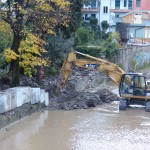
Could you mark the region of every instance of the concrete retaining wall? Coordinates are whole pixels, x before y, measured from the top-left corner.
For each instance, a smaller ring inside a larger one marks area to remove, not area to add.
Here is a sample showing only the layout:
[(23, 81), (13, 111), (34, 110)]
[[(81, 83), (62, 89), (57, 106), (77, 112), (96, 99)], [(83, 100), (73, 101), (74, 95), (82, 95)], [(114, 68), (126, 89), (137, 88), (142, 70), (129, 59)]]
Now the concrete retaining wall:
[(37, 88), (25, 87), (15, 87), (13, 88), (7, 89), (6, 91), (2, 92), (0, 92), (0, 113), (4, 113), (11, 110), (21, 106), (26, 103), (30, 103), (31, 101), (31, 104), (41, 103), (45, 103), (46, 106), (50, 105), (49, 104), (49, 96), (47, 91), (46, 93), (44, 89)]
[[(120, 64), (121, 65), (123, 70), (126, 72), (127, 72), (131, 71), (132, 67), (132, 62), (135, 58), (137, 56), (138, 58), (138, 54), (147, 53), (145, 54), (150, 55), (150, 46), (131, 46), (125, 49), (121, 49), (118, 54), (119, 55), (117, 55), (110, 60), (111, 61), (117, 64)], [(144, 64), (144, 62), (139, 62), (142, 63)], [(146, 58), (149, 59), (149, 57)], [(146, 60), (149, 61), (150, 61), (150, 60)]]

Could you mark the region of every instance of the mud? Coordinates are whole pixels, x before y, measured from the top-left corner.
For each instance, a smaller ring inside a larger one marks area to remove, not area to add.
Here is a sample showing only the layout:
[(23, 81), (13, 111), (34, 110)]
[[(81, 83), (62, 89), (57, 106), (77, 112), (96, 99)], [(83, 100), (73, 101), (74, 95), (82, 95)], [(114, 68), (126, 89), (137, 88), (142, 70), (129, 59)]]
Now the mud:
[(66, 110), (81, 109), (86, 109), (90, 107), (96, 107), (97, 105), (101, 105), (105, 103), (109, 103), (115, 100), (116, 101), (118, 100), (118, 96), (110, 91), (109, 89), (103, 88), (102, 83), (109, 81), (105, 75), (95, 71), (91, 71), (80, 68), (75, 68), (70, 77), (64, 88), (60, 93), (56, 93), (56, 89), (50, 90), (52, 89), (48, 89), (48, 90), (50, 94), (50, 104), (48, 108), (46, 109), (62, 109)]
[(33, 105), (30, 103), (26, 103), (28, 104), (24, 104), (24, 105), (13, 110), (7, 112), (0, 115), (0, 128), (2, 128), (10, 124), (27, 116), (32, 114), (33, 113), (38, 111), (42, 111), (43, 108), (44, 110), (44, 104), (39, 104), (41, 103)]

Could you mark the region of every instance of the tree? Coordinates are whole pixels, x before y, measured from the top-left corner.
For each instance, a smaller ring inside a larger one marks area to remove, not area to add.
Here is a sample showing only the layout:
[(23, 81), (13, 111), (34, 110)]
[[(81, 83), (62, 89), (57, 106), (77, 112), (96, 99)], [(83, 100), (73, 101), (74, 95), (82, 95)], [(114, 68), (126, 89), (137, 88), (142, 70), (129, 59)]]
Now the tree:
[(96, 32), (96, 31), (98, 27), (98, 22), (97, 18), (91, 17), (90, 16), (89, 21), (90, 25), (93, 31)]
[(109, 27), (109, 23), (108, 25), (107, 21), (102, 21), (101, 24), (102, 29), (105, 33), (106, 31)]
[(87, 43), (93, 39), (93, 33), (90, 33), (88, 29), (84, 27), (80, 27), (76, 32), (76, 42), (78, 43), (75, 43), (79, 46), (87, 45)]
[(19, 66), (24, 69), (24, 74), (26, 74), (30, 76), (30, 77), (32, 76), (32, 72), (37, 65), (42, 65), (40, 64), (47, 66), (45, 65), (49, 65), (49, 61), (44, 59), (41, 57), (42, 53), (46, 52), (45, 49), (42, 48), (42, 45), (45, 44), (45, 41), (31, 34), (29, 34), (25, 37), (27, 38), (22, 39), (21, 43), (20, 44), (19, 51), (20, 55), (16, 55), (10, 48), (6, 49), (4, 54), (7, 62), (10, 62), (17, 59), (18, 56), (19, 60)]
[(120, 37), (118, 33), (116, 32), (112, 32), (114, 33), (109, 33), (109, 35), (107, 39), (102, 41), (100, 45), (100, 46), (102, 50), (100, 53), (103, 54), (108, 58), (110, 58), (118, 52), (119, 48), (121, 48), (120, 41)]
[(44, 56), (48, 57), (51, 61), (52, 61), (51, 66), (52, 67), (48, 68), (48, 72), (46, 68), (45, 71), (47, 71), (47, 73), (49, 73), (53, 75), (57, 73), (58, 73), (58, 70), (59, 72), (61, 65), (62, 67), (62, 62), (63, 62), (65, 58), (67, 53), (73, 50), (74, 42), (74, 37), (68, 38), (63, 38), (63, 36), (64, 36), (62, 31), (60, 29), (60, 31), (56, 33), (58, 34), (56, 36), (52, 36), (48, 35), (45, 37), (45, 41), (48, 43), (45, 45), (45, 48), (47, 51)]
[(4, 73), (4, 70), (8, 70), (5, 68), (9, 68), (7, 63), (6, 63), (5, 59), (3, 55), (5, 49), (11, 46), (13, 38), (12, 31), (10, 27), (6, 22), (2, 21), (0, 23), (0, 67), (3, 71)]
[[(31, 1), (27, 0), (7, 0), (6, 3), (1, 3), (1, 8), (0, 12), (3, 20), (7, 22), (10, 25), (13, 32), (13, 37), (14, 35), (13, 42), (11, 48), (11, 49), (17, 56), (21, 53), (19, 53), (19, 49), (22, 39), (26, 37), (28, 33), (25, 31), (30, 30), (27, 32), (36, 33), (37, 36), (42, 37), (43, 34), (47, 33), (51, 34), (55, 34), (55, 30), (54, 32), (55, 27), (59, 24), (64, 25), (66, 25), (68, 21), (66, 13), (67, 14), (69, 10), (69, 2), (64, 0), (51, 0), (47, 1), (43, 0), (35, 0)], [(19, 66), (19, 57), (16, 57), (16, 59), (12, 59), (11, 63), (12, 77), (12, 85), (15, 86), (19, 85), (19, 75), (20, 71)], [(29, 24), (31, 25), (29, 28)]]
[(71, 38), (72, 36), (81, 24), (82, 20), (82, 10), (81, 12), (82, 8), (82, 1), (80, 0), (69, 0), (70, 4), (70, 10), (69, 14), (70, 18), (68, 19), (70, 19), (67, 27), (64, 26), (58, 27), (58, 33), (60, 28), (61, 30), (64, 34), (63, 35), (64, 38)]

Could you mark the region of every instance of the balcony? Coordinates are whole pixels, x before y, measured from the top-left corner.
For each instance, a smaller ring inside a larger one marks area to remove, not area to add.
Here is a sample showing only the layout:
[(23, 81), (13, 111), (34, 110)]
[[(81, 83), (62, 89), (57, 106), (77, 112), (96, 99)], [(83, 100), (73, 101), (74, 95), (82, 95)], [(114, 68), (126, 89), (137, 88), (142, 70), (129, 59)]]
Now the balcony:
[(127, 13), (131, 11), (132, 10), (126, 9), (110, 9), (110, 12), (117, 13)]
[(82, 12), (92, 12), (96, 13), (99, 12), (99, 8), (82, 8)]

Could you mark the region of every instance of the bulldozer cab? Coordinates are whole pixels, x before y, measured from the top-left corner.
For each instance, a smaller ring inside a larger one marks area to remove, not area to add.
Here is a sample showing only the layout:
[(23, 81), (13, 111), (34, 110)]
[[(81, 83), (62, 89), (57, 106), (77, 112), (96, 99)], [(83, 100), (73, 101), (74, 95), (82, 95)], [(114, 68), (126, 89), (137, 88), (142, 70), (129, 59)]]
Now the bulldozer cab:
[(123, 74), (121, 80), (119, 87), (119, 92), (120, 96), (125, 95), (123, 94), (127, 95), (130, 95), (131, 97), (134, 96), (146, 96), (146, 78), (140, 74), (130, 73), (132, 74)]

